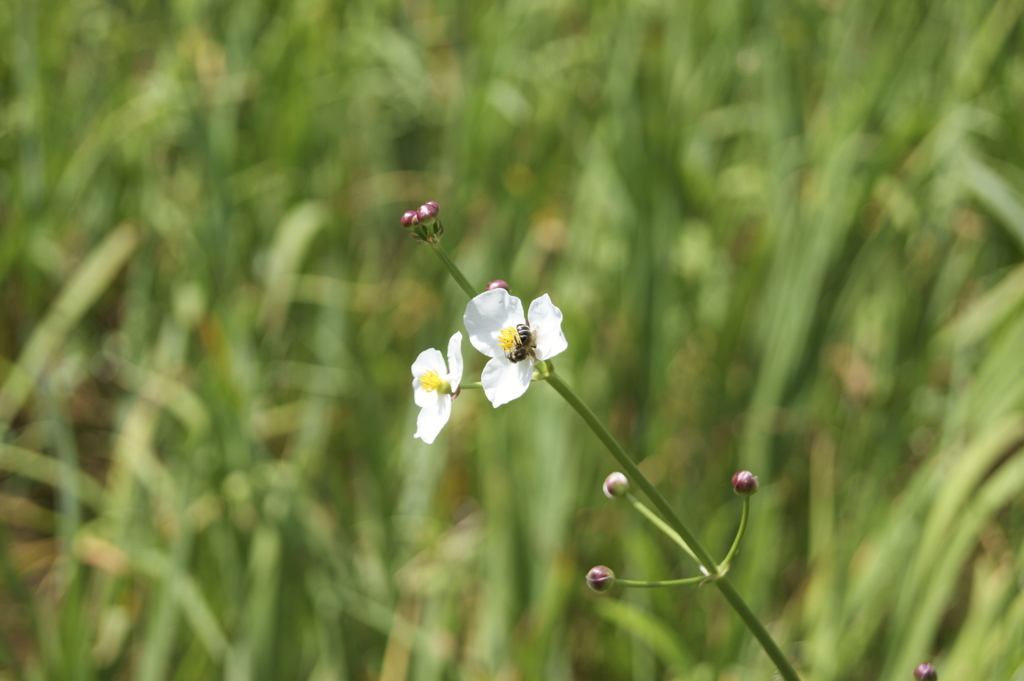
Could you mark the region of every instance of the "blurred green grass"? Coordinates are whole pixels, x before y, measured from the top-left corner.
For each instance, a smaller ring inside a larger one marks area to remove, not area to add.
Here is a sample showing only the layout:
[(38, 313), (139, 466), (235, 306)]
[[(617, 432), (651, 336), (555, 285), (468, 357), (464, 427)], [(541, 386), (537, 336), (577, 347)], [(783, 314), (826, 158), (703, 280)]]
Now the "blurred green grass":
[(570, 348), (557, 365), (715, 552), (725, 553), (740, 512), (727, 480), (745, 466), (762, 478), (745, 546), (733, 570), (738, 585), (807, 679), (908, 679), (915, 664), (933, 658), (943, 678), (1021, 679), (1024, 674), (1024, 456), (1024, 152), (1021, 0), (884, 2), (462, 3), (17, 0), (0, 5), (0, 521), (0, 679), (723, 679), (769, 678), (770, 663), (716, 593), (706, 589), (591, 597), (581, 577), (597, 562), (637, 580), (690, 575), (674, 549), (598, 490), (614, 463), (572, 412), (541, 384), (499, 411), (467, 391), (435, 446), (415, 441), (408, 366), (422, 348), (441, 347), (460, 324), (465, 297), (428, 252), (404, 236), (397, 217), (428, 198), (441, 203), (447, 248), (475, 283), (503, 277), (524, 300), (548, 291), (565, 313)]

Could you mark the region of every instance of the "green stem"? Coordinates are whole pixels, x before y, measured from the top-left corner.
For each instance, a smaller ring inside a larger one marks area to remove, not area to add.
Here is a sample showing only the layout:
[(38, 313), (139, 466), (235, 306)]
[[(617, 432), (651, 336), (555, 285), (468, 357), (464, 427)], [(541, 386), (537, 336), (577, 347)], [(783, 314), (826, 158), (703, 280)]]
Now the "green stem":
[(698, 584), (707, 579), (703, 576), (682, 579), (659, 581), (644, 581), (628, 580), (616, 578), (613, 584), (634, 588), (653, 588), (677, 586)]
[(727, 572), (738, 549), (746, 528), (749, 514), (750, 496), (744, 496), (743, 501), (744, 501), (740, 523), (738, 530), (733, 543), (728, 553), (721, 563), (723, 572)]
[(636, 483), (670, 525), (692, 549), (701, 565), (713, 567), (709, 571), (714, 578), (714, 582), (777, 667), (780, 674), (785, 681), (800, 681), (799, 676), (761, 622), (738, 593), (707, 551), (685, 525), (637, 466), (590, 409), (561, 378), (558, 374), (552, 373), (547, 380), (577, 412), (594, 432), (622, 467), (630, 480)]
[(797, 673), (764, 626), (735, 589), (727, 577), (723, 576), (714, 582), (754, 636), (758, 639), (765, 651), (777, 666), (780, 675), (787, 681), (800, 681)]
[(434, 242), (429, 244), (434, 252), (442, 261), (452, 276), (460, 286), (467, 294), (471, 298), (475, 297), (478, 293), (476, 289), (470, 285), (468, 281), (464, 276), (439, 243)]
[(670, 525), (691, 548), (699, 564), (710, 573), (718, 573), (718, 566), (709, 553), (675, 513), (668, 503), (643, 474), (629, 456), (613, 437), (604, 425), (589, 408), (557, 373), (552, 373), (547, 380), (578, 413), (598, 437), (622, 467), (630, 480), (636, 483)]
[(483, 385), (479, 382), (468, 382), (464, 383), (460, 383), (460, 389), (481, 389)]
[(627, 493), (626, 497), (636, 510), (643, 515), (653, 524), (676, 543), (699, 564), (701, 563), (690, 547), (682, 538), (679, 534), (635, 497), (631, 494)]
[(554, 366), (551, 360), (538, 360), (535, 365), (534, 371), (531, 378), (531, 381), (547, 380), (554, 372)]

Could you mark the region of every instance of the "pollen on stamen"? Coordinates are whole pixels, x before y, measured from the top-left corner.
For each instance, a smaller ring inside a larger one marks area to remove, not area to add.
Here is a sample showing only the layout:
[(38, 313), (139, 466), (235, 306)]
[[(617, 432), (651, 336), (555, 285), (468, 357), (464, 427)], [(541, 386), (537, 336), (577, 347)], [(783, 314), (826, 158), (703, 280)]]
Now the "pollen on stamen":
[(421, 375), (419, 379), (421, 385), (425, 391), (430, 392), (436, 391), (441, 387), (443, 382), (438, 373), (433, 370), (428, 370)]
[(499, 333), (498, 343), (502, 350), (507, 353), (517, 346), (519, 339), (519, 334), (515, 327), (510, 326), (501, 330)]

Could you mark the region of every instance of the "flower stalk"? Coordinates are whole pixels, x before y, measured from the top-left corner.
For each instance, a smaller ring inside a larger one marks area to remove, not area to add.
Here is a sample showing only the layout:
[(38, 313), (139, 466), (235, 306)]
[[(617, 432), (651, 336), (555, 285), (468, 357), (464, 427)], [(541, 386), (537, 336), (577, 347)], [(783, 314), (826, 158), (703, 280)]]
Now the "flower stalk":
[[(745, 531), (749, 510), (749, 496), (744, 496), (744, 508), (738, 533), (721, 567), (717, 563), (593, 412), (555, 371), (548, 354), (537, 358), (532, 380), (545, 380), (572, 406), (614, 457), (630, 479), (634, 481), (656, 508), (660, 517), (638, 501), (634, 507), (675, 541), (694, 558), (706, 576), (660, 582), (640, 582), (616, 579), (610, 570), (598, 580), (587, 577), (592, 589), (604, 591), (614, 583), (642, 588), (687, 584), (713, 581), (777, 667), (780, 676), (786, 681), (800, 681), (797, 673), (764, 626), (735, 589), (725, 574)], [(475, 299), (478, 290), (471, 285), (435, 238), (425, 239), (459, 285), (471, 299)], [(499, 286), (497, 280), (488, 285), (488, 290), (501, 289), (507, 291), (507, 284)], [(427, 212), (427, 219), (436, 219), (437, 211), (434, 203)], [(408, 222), (403, 215), (403, 227), (415, 226), (416, 222), (410, 216)], [(443, 231), (438, 221), (436, 232), (438, 238)], [(423, 217), (423, 206), (416, 219)], [(756, 492), (756, 477), (753, 489), (750, 493)]]
[[(626, 498), (635, 509), (663, 533), (671, 539), (687, 553), (692, 558), (696, 561), (705, 575), (710, 574), (697, 557), (694, 552), (682, 537), (672, 528), (635, 497), (631, 494), (627, 493)], [(698, 579), (704, 579), (703, 576)]]
[(749, 514), (750, 496), (745, 496), (743, 500), (743, 508), (739, 527), (731, 548), (721, 563), (720, 572), (724, 575), (729, 569), (732, 561), (737, 552), (745, 531), (747, 525)]
[(431, 248), (448, 270), (451, 275), (467, 295), (471, 298), (475, 296), (477, 292), (470, 284), (441, 245), (437, 241), (429, 243)]
[(614, 583), (616, 585), (631, 588), (657, 588), (682, 586), (699, 584), (707, 579), (702, 576), (673, 580), (653, 581), (644, 581), (630, 580), (615, 578)]

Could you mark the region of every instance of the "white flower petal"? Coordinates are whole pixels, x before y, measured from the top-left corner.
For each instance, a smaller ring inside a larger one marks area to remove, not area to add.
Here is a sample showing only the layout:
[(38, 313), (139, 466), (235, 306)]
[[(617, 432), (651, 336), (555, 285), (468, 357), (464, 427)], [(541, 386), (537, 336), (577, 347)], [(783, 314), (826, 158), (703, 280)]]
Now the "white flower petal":
[(461, 350), (462, 336), (461, 332), (456, 332), (450, 339), (448, 347), (448, 360), (449, 370), (447, 379), (451, 386), (453, 392), (457, 391), (462, 379), (463, 371), (463, 359)]
[(505, 357), (498, 343), (499, 333), (502, 329), (526, 322), (521, 301), (517, 298), (509, 295), (505, 289), (496, 289), (482, 293), (468, 302), (464, 316), (464, 324), (469, 335), (471, 344), (484, 355), (491, 357)]
[(414, 385), (418, 385), (418, 380), (421, 375), (430, 369), (437, 372), (439, 376), (444, 376), (447, 372), (443, 356), (439, 350), (431, 348), (421, 352), (412, 365), (411, 370), (413, 377), (417, 380)]
[(529, 309), (529, 321), (531, 329), (535, 335), (536, 348), (535, 353), (538, 360), (545, 360), (555, 356), (567, 349), (568, 344), (561, 327), (563, 317), (561, 311), (552, 303), (547, 293), (532, 302)]
[(432, 444), (439, 433), (450, 418), (452, 401), (450, 396), (433, 393), (428, 393), (435, 397), (433, 404), (423, 405), (417, 419), (417, 430), (413, 437), (422, 439), (427, 444)]
[(413, 377), (412, 386), (414, 390), (414, 400), (417, 406), (423, 407), (433, 403), (437, 396), (437, 392), (428, 392), (423, 389), (419, 378), (426, 372), (431, 370), (437, 372), (438, 376), (443, 378), (447, 373), (447, 369), (445, 365), (443, 356), (439, 350), (431, 348), (420, 353), (411, 368)]
[(534, 362), (532, 358), (516, 363), (511, 363), (503, 355), (491, 359), (484, 368), (481, 378), (481, 382), (485, 395), (495, 408), (523, 395), (530, 385)]
[(420, 387), (418, 384), (414, 386), (414, 392), (413, 394), (415, 405), (421, 408), (432, 406), (437, 399), (438, 393), (433, 391), (429, 392)]

